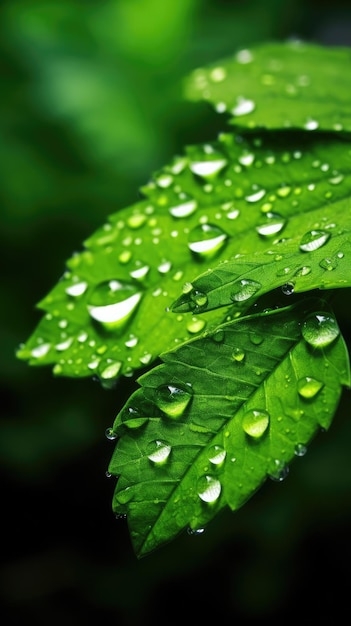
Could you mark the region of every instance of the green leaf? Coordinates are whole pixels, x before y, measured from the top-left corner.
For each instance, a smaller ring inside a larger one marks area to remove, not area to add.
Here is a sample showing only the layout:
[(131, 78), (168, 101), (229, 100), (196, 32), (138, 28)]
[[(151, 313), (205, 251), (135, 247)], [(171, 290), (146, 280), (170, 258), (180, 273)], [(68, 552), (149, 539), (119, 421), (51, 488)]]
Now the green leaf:
[(238, 509), (248, 500), (268, 476), (279, 481), (285, 476), (289, 465), (296, 455), (301, 456), (317, 430), (329, 427), (340, 397), (342, 385), (350, 385), (350, 370), (347, 351), (334, 317), (323, 301), (310, 298), (302, 304), (272, 313), (251, 316), (224, 324), (214, 332), (193, 340), (162, 356), (163, 363), (139, 378), (140, 388), (134, 393), (117, 416), (109, 436), (119, 438), (108, 472), (119, 476), (114, 496), (113, 509), (119, 515), (126, 515), (135, 552), (139, 558), (173, 538), (187, 527), (195, 532), (205, 527), (222, 508)]
[(153, 181), (142, 189), (144, 198), (132, 206), (119, 210), (108, 219), (107, 223), (87, 240), (83, 251), (75, 254), (67, 263), (67, 269), (60, 281), (38, 306), (45, 313), (31, 337), (20, 348), (17, 355), (32, 365), (54, 365), (54, 374), (75, 377), (97, 375), (104, 386), (110, 385), (121, 375), (130, 375), (133, 371), (151, 364), (159, 355), (204, 330), (214, 327), (225, 319), (225, 311), (212, 311), (196, 319), (166, 312), (182, 291), (182, 286), (221, 261), (239, 254), (269, 251), (272, 246), (272, 236), (258, 233), (268, 225), (276, 236), (282, 237), (296, 225), (296, 236), (303, 236), (309, 217), (300, 218), (323, 207), (325, 219), (333, 209), (333, 204), (351, 195), (351, 145), (339, 136), (302, 133), (265, 133), (243, 137), (233, 134), (224, 134), (214, 143), (187, 147), (185, 154), (155, 174)]
[(184, 294), (177, 299), (171, 308), (175, 312), (184, 312), (191, 311), (195, 314), (232, 304), (232, 313), (242, 312), (248, 309), (262, 295), (274, 289), (281, 287), (285, 295), (317, 289), (329, 289), (351, 287), (351, 200), (348, 199), (328, 206), (322, 209), (291, 218), (285, 229), (285, 237), (281, 240), (273, 240), (272, 245), (266, 252), (240, 256), (224, 262), (195, 279)]
[(256, 46), (249, 50), (240, 50), (232, 57), (207, 67), (195, 69), (186, 82), (185, 93), (189, 100), (205, 100), (210, 102), (218, 112), (227, 112), (231, 117), (231, 123), (248, 129), (259, 128), (275, 129), (300, 128), (312, 131), (318, 130), (351, 131), (350, 73), (351, 69), (351, 53), (349, 48), (337, 47), (324, 47), (308, 43), (296, 42), (279, 43), (273, 42)]

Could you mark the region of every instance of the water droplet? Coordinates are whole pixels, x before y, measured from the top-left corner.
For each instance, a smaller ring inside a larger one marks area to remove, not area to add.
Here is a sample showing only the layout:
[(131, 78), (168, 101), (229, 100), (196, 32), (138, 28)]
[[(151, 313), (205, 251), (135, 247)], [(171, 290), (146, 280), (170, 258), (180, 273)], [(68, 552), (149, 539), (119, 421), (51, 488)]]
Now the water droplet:
[(140, 301), (142, 294), (138, 291), (134, 285), (116, 280), (111, 280), (99, 284), (95, 289), (89, 301), (88, 310), (92, 318), (100, 323), (106, 330), (114, 330), (124, 325), (131, 317)]
[(244, 152), (238, 159), (239, 163), (247, 167), (251, 166), (255, 159), (255, 155), (252, 153), (248, 152)]
[(133, 229), (137, 229), (141, 227), (145, 223), (147, 219), (147, 215), (140, 213), (136, 213), (138, 214), (134, 214), (129, 217), (128, 216), (127, 222), (128, 226)]
[(188, 217), (196, 211), (197, 207), (197, 203), (194, 199), (190, 199), (170, 208), (169, 211), (172, 216), (176, 218), (181, 218)]
[(108, 364), (103, 368), (100, 374), (101, 378), (104, 380), (109, 380), (115, 378), (118, 374), (122, 366), (122, 364), (120, 361), (116, 361)]
[(84, 281), (80, 281), (82, 282), (78, 282), (74, 283), (70, 286), (65, 289), (66, 294), (67, 294), (73, 297), (78, 297), (84, 294), (88, 286), (88, 283)]
[(298, 268), (295, 273), (295, 276), (306, 276), (311, 273), (312, 269), (310, 266), (303, 266), (299, 268)]
[(284, 480), (287, 476), (289, 472), (289, 467), (284, 463), (286, 462), (276, 459), (274, 462), (274, 467), (273, 472), (269, 474), (269, 478), (274, 481), (280, 482)]
[(302, 252), (309, 252), (314, 251), (322, 247), (330, 238), (331, 234), (325, 231), (321, 230), (312, 230), (305, 233), (301, 240), (299, 247)]
[(238, 97), (236, 106), (231, 110), (231, 113), (236, 116), (242, 116), (251, 113), (255, 108), (255, 104), (253, 100), (247, 99), (243, 97)]
[(237, 347), (233, 349), (232, 356), (233, 360), (237, 362), (243, 362), (243, 361), (245, 357), (245, 353), (241, 348)]
[(291, 192), (291, 187), (287, 185), (283, 185), (283, 186), (277, 189), (277, 195), (282, 198), (286, 198)]
[(317, 129), (319, 125), (318, 121), (315, 120), (311, 118), (309, 118), (306, 122), (304, 126), (305, 129), (308, 130), (315, 130)]
[(259, 410), (253, 409), (248, 411), (244, 414), (243, 419), (242, 426), (245, 433), (254, 438), (259, 438), (266, 432), (269, 425), (269, 413), (264, 410)]
[(129, 275), (134, 279), (139, 280), (143, 280), (146, 276), (150, 270), (150, 267), (147, 265), (142, 265), (137, 267), (134, 270), (130, 271)]
[(200, 498), (205, 502), (209, 503), (213, 503), (217, 501), (220, 495), (221, 491), (221, 484), (219, 480), (211, 476), (207, 475), (202, 475), (197, 482), (197, 492)]
[(326, 313), (313, 313), (307, 317), (302, 326), (302, 335), (307, 343), (316, 348), (323, 348), (331, 344), (340, 335), (340, 330), (334, 317)]
[(282, 293), (287, 296), (289, 296), (293, 294), (294, 292), (294, 283), (289, 282), (281, 286)]
[(105, 434), (106, 438), (110, 440), (114, 440), (118, 437), (117, 436), (116, 432), (114, 432), (112, 427), (110, 427), (106, 429)]
[(296, 445), (294, 451), (295, 455), (300, 457), (305, 455), (307, 451), (307, 447), (303, 444), (299, 443), (297, 444)]
[(286, 224), (287, 220), (280, 215), (275, 213), (268, 212), (266, 215), (267, 219), (264, 223), (261, 224), (256, 227), (256, 231), (263, 237), (270, 237), (276, 235), (282, 231)]
[(190, 307), (193, 311), (197, 311), (199, 312), (205, 309), (207, 305), (208, 301), (208, 299), (207, 295), (203, 292), (193, 289), (189, 296), (190, 297), (190, 301), (189, 303)]
[(163, 440), (157, 440), (149, 444), (148, 449), (148, 459), (157, 465), (163, 465), (167, 460), (171, 452), (171, 446)]
[(298, 392), (300, 396), (306, 399), (310, 399), (314, 398), (323, 387), (324, 385), (322, 382), (314, 378), (306, 376), (297, 381), (297, 386)]
[(246, 301), (258, 292), (261, 288), (261, 284), (255, 281), (248, 279), (241, 279), (234, 282), (232, 288), (230, 296), (233, 301), (238, 302)]
[(223, 329), (222, 328), (218, 328), (220, 329), (217, 329), (212, 333), (211, 338), (215, 343), (223, 343), (223, 342), (225, 338), (225, 333)]
[(192, 391), (190, 386), (183, 387), (173, 384), (163, 384), (158, 387), (156, 391), (155, 400), (157, 407), (169, 417), (176, 419), (183, 415), (192, 397)]
[(193, 317), (187, 324), (187, 331), (191, 334), (196, 334), (202, 331), (206, 324), (206, 321), (202, 319), (195, 317)]
[(215, 82), (221, 82), (226, 78), (227, 74), (225, 68), (221, 67), (214, 67), (210, 72), (210, 78)]
[(192, 172), (197, 175), (201, 177), (206, 179), (210, 179), (216, 176), (227, 164), (227, 160), (223, 156), (218, 158), (214, 158), (215, 155), (210, 159), (195, 161), (191, 162), (189, 166)]
[(51, 343), (42, 343), (37, 346), (31, 350), (31, 356), (35, 358), (43, 358), (49, 351), (51, 347)]
[(226, 452), (224, 448), (222, 446), (218, 445), (214, 445), (210, 447), (209, 451), (209, 455), (208, 457), (210, 462), (214, 465), (218, 466), (222, 465), (226, 457)]
[(189, 235), (188, 244), (189, 249), (199, 258), (211, 258), (217, 254), (222, 249), (226, 242), (228, 235), (217, 226), (205, 223), (197, 226), (193, 229)]
[(327, 270), (327, 271), (331, 271), (337, 268), (338, 264), (337, 258), (335, 257), (327, 257), (322, 260), (321, 260), (319, 264), (321, 268)]
[(124, 409), (121, 415), (121, 420), (125, 426), (132, 430), (137, 429), (144, 425), (148, 421), (148, 417), (143, 414), (139, 408), (131, 407), (131, 406)]
[(239, 51), (238, 51), (236, 55), (236, 59), (238, 63), (242, 64), (246, 64), (251, 63), (253, 59), (253, 55), (251, 51), (247, 49), (243, 49)]
[(265, 195), (266, 194), (266, 190), (265, 189), (261, 189), (257, 191), (256, 191), (253, 193), (246, 196), (245, 195), (245, 200), (251, 203), (253, 203), (257, 202), (262, 199)]
[(197, 536), (202, 534), (205, 532), (205, 528), (198, 528), (196, 529), (188, 528), (187, 531), (188, 534), (192, 536)]

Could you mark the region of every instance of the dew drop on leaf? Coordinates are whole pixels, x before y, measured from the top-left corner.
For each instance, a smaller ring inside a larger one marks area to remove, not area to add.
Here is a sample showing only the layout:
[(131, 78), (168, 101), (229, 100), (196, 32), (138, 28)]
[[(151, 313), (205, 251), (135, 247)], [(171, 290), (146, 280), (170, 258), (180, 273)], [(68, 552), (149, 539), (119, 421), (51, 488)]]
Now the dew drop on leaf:
[(126, 283), (118, 280), (111, 280), (98, 284), (90, 298), (88, 306), (88, 310), (91, 317), (102, 325), (107, 330), (114, 330), (123, 326), (131, 317), (140, 301), (142, 295), (133, 284)]
[(269, 421), (270, 419), (269, 414), (266, 410), (251, 409), (244, 414), (242, 424), (243, 429), (246, 434), (253, 438), (259, 438), (266, 432), (269, 425)]
[(214, 465), (219, 466), (224, 462), (226, 456), (226, 452), (224, 448), (222, 446), (218, 445), (212, 445), (209, 450), (209, 454), (208, 458), (210, 462)]
[(232, 287), (231, 296), (232, 301), (239, 302), (246, 301), (258, 292), (261, 287), (261, 284), (255, 281), (248, 279), (241, 279), (234, 282)]
[(233, 360), (237, 362), (243, 362), (243, 361), (245, 357), (245, 352), (241, 348), (237, 347), (233, 349), (232, 356)]
[(112, 427), (110, 427), (106, 429), (105, 434), (106, 438), (110, 440), (115, 440), (117, 438), (117, 434), (114, 432)]
[(294, 453), (295, 455), (300, 457), (305, 455), (307, 451), (307, 447), (303, 444), (299, 443), (295, 445)]
[(198, 259), (209, 259), (216, 255), (223, 247), (228, 239), (228, 235), (221, 229), (217, 226), (205, 223), (197, 226), (189, 233), (188, 246)]
[(115, 361), (105, 365), (100, 374), (100, 377), (104, 380), (109, 380), (115, 378), (118, 374), (123, 364), (119, 361)]
[(219, 173), (227, 164), (227, 160), (223, 156), (215, 153), (205, 160), (204, 159), (191, 162), (189, 166), (192, 172), (197, 175), (203, 178), (207, 179), (211, 179)]
[(43, 358), (49, 351), (51, 347), (51, 343), (42, 343), (37, 346), (31, 350), (31, 356), (35, 358)]
[(299, 268), (298, 268), (295, 273), (295, 276), (306, 276), (310, 274), (312, 270), (313, 269), (309, 266), (303, 266)]
[(142, 414), (142, 412), (137, 408), (131, 407), (127, 407), (123, 412), (121, 416), (121, 420), (125, 426), (131, 429), (136, 429), (144, 425), (148, 421), (148, 417)]
[(194, 199), (190, 199), (182, 202), (177, 205), (172, 206), (169, 211), (172, 216), (176, 218), (181, 218), (188, 217), (196, 211), (197, 207), (197, 203)]
[(190, 293), (190, 305), (192, 309), (197, 310), (199, 311), (204, 309), (207, 305), (208, 301), (208, 299), (207, 295), (203, 292), (202, 292), (195, 289)]
[(338, 264), (337, 258), (333, 257), (327, 257), (323, 259), (322, 259), (319, 264), (322, 269), (329, 271), (331, 271), (337, 268)]
[(74, 297), (78, 297), (84, 294), (88, 286), (88, 283), (84, 281), (80, 281), (82, 282), (78, 282), (74, 283), (70, 286), (65, 289), (66, 294), (71, 296)]
[(287, 476), (289, 472), (289, 466), (285, 464), (285, 462), (278, 459), (277, 458), (274, 462), (274, 466), (273, 471), (269, 474), (269, 478), (274, 481), (279, 482), (283, 481)]
[(255, 107), (255, 105), (254, 101), (243, 97), (238, 97), (236, 106), (231, 110), (232, 114), (236, 116), (240, 116), (248, 114), (254, 111)]
[(256, 230), (261, 237), (271, 237), (281, 232), (286, 224), (287, 220), (280, 215), (275, 213), (268, 212), (266, 215), (267, 219), (265, 222), (257, 226)]
[(148, 447), (148, 459), (157, 465), (163, 465), (168, 459), (171, 452), (171, 446), (166, 442), (161, 440), (157, 440), (150, 443)]
[(302, 324), (302, 334), (306, 342), (313, 347), (318, 348), (323, 348), (331, 344), (340, 334), (340, 330), (334, 317), (326, 313), (315, 313), (308, 316)]
[(207, 475), (203, 475), (198, 479), (197, 484), (197, 492), (200, 498), (205, 502), (209, 503), (213, 503), (217, 501), (220, 495), (221, 491), (221, 484), (219, 480), (211, 476)]
[(301, 240), (299, 247), (302, 252), (309, 252), (314, 251), (322, 247), (329, 239), (331, 235), (327, 232), (322, 230), (312, 230), (304, 234)]
[(182, 387), (172, 384), (163, 384), (157, 388), (155, 396), (155, 403), (158, 408), (170, 418), (177, 419), (183, 415), (192, 397), (192, 391), (190, 386)]
[(253, 192), (253, 193), (246, 196), (245, 195), (245, 200), (248, 202), (253, 203), (257, 202), (262, 199), (265, 195), (266, 194), (266, 190), (264, 189), (260, 189), (260, 190)]
[(290, 282), (289, 282), (281, 286), (282, 293), (287, 296), (289, 296), (293, 294), (294, 292), (294, 284)]
[(300, 396), (306, 399), (310, 399), (314, 398), (323, 387), (324, 385), (322, 382), (312, 377), (306, 376), (297, 381), (297, 386), (298, 392)]

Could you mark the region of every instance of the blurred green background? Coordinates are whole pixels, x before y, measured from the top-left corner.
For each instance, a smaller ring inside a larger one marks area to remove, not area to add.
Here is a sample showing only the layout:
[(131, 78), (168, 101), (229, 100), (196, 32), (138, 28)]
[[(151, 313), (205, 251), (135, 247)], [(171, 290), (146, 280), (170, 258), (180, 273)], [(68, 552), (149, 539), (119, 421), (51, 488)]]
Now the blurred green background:
[[(76, 625), (93, 618), (129, 626), (187, 619), (189, 609), (198, 621), (304, 618), (332, 617), (337, 609), (348, 610), (351, 514), (350, 489), (351, 485), (349, 393), (345, 391), (331, 430), (318, 436), (305, 457), (297, 460), (283, 484), (269, 483), (237, 514), (224, 513), (199, 537), (183, 536), (139, 562), (134, 556), (125, 521), (115, 520), (110, 509), (114, 484), (104, 476), (114, 446), (103, 435), (124, 400), (134, 388), (133, 381), (124, 379), (113, 391), (107, 391), (91, 380), (55, 379), (48, 368), (32, 368), (14, 358), (17, 346), (28, 338), (41, 316), (34, 305), (51, 289), (64, 271), (65, 261), (111, 213), (138, 200), (140, 186), (186, 144), (215, 139), (224, 122), (207, 107), (182, 101), (181, 80), (193, 68), (216, 60), (257, 42), (295, 37), (327, 45), (351, 45), (351, 2), (256, 0), (3, 0), (0, 9), (0, 57), (1, 79), (0, 118), (0, 172), (2, 277), (1, 340), (2, 415), (0, 425), (0, 466), (2, 474), (2, 539), (0, 581), (2, 623), (11, 626), (25, 622)], [(346, 334), (350, 340), (349, 322), (339, 297), (339, 307)]]

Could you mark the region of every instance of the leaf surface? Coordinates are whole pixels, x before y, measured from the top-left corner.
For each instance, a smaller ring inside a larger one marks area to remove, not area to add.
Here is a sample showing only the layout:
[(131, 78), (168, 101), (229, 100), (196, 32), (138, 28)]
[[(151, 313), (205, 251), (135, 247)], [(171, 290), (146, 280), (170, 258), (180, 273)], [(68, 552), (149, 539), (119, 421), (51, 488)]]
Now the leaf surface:
[(351, 53), (349, 48), (337, 47), (325, 47), (303, 42), (293, 42), (281, 43), (273, 42), (269, 44), (258, 45), (249, 50), (240, 50), (232, 57), (207, 67), (194, 70), (186, 82), (185, 93), (189, 100), (207, 100), (220, 112), (230, 114), (230, 123), (247, 129), (260, 128), (274, 129), (301, 128), (311, 131), (322, 130), (351, 131), (351, 104), (349, 95), (351, 72)]
[(238, 509), (252, 495), (268, 476), (281, 481), (294, 457), (302, 455), (311, 439), (320, 427), (328, 429), (340, 397), (342, 385), (350, 385), (350, 371), (347, 351), (333, 315), (321, 300), (309, 299), (304, 304), (264, 315), (254, 315), (224, 324), (213, 333), (193, 340), (162, 356), (164, 362), (139, 378), (140, 388), (131, 397), (117, 416), (111, 432), (120, 437), (108, 470), (118, 477), (113, 504), (114, 511), (119, 515), (127, 515), (132, 541), (136, 554), (140, 557), (173, 538), (186, 528), (196, 531), (205, 527), (222, 508)]
[(246, 311), (261, 295), (280, 287), (285, 295), (309, 291), (315, 289), (330, 289), (351, 287), (351, 198), (328, 206), (322, 210), (316, 210), (301, 216), (291, 218), (285, 230), (286, 238), (273, 240), (272, 245), (266, 252), (240, 256), (224, 262), (195, 279), (184, 294), (178, 298), (172, 306), (173, 312), (182, 312), (191, 311), (196, 314), (223, 306), (233, 304), (232, 313)]
[[(351, 196), (351, 144), (338, 136), (280, 133), (266, 134), (244, 137), (233, 134), (224, 134), (214, 143), (187, 147), (186, 153), (155, 174), (153, 181), (142, 189), (144, 199), (111, 215), (106, 224), (86, 241), (83, 251), (76, 254), (67, 262), (67, 270), (54, 288), (38, 305), (44, 314), (33, 334), (16, 354), (33, 365), (54, 365), (54, 374), (76, 377), (97, 375), (104, 386), (109, 386), (121, 375), (130, 375), (133, 371), (151, 364), (160, 354), (223, 321), (226, 314), (222, 311), (210, 311), (199, 318), (172, 314), (166, 311), (181, 293), (182, 286), (221, 261), (242, 254), (270, 251), (273, 239), (284, 237), (294, 227), (301, 236), (307, 227), (309, 213), (325, 207), (325, 218), (331, 215), (335, 203)], [(269, 235), (259, 234), (266, 228)]]

